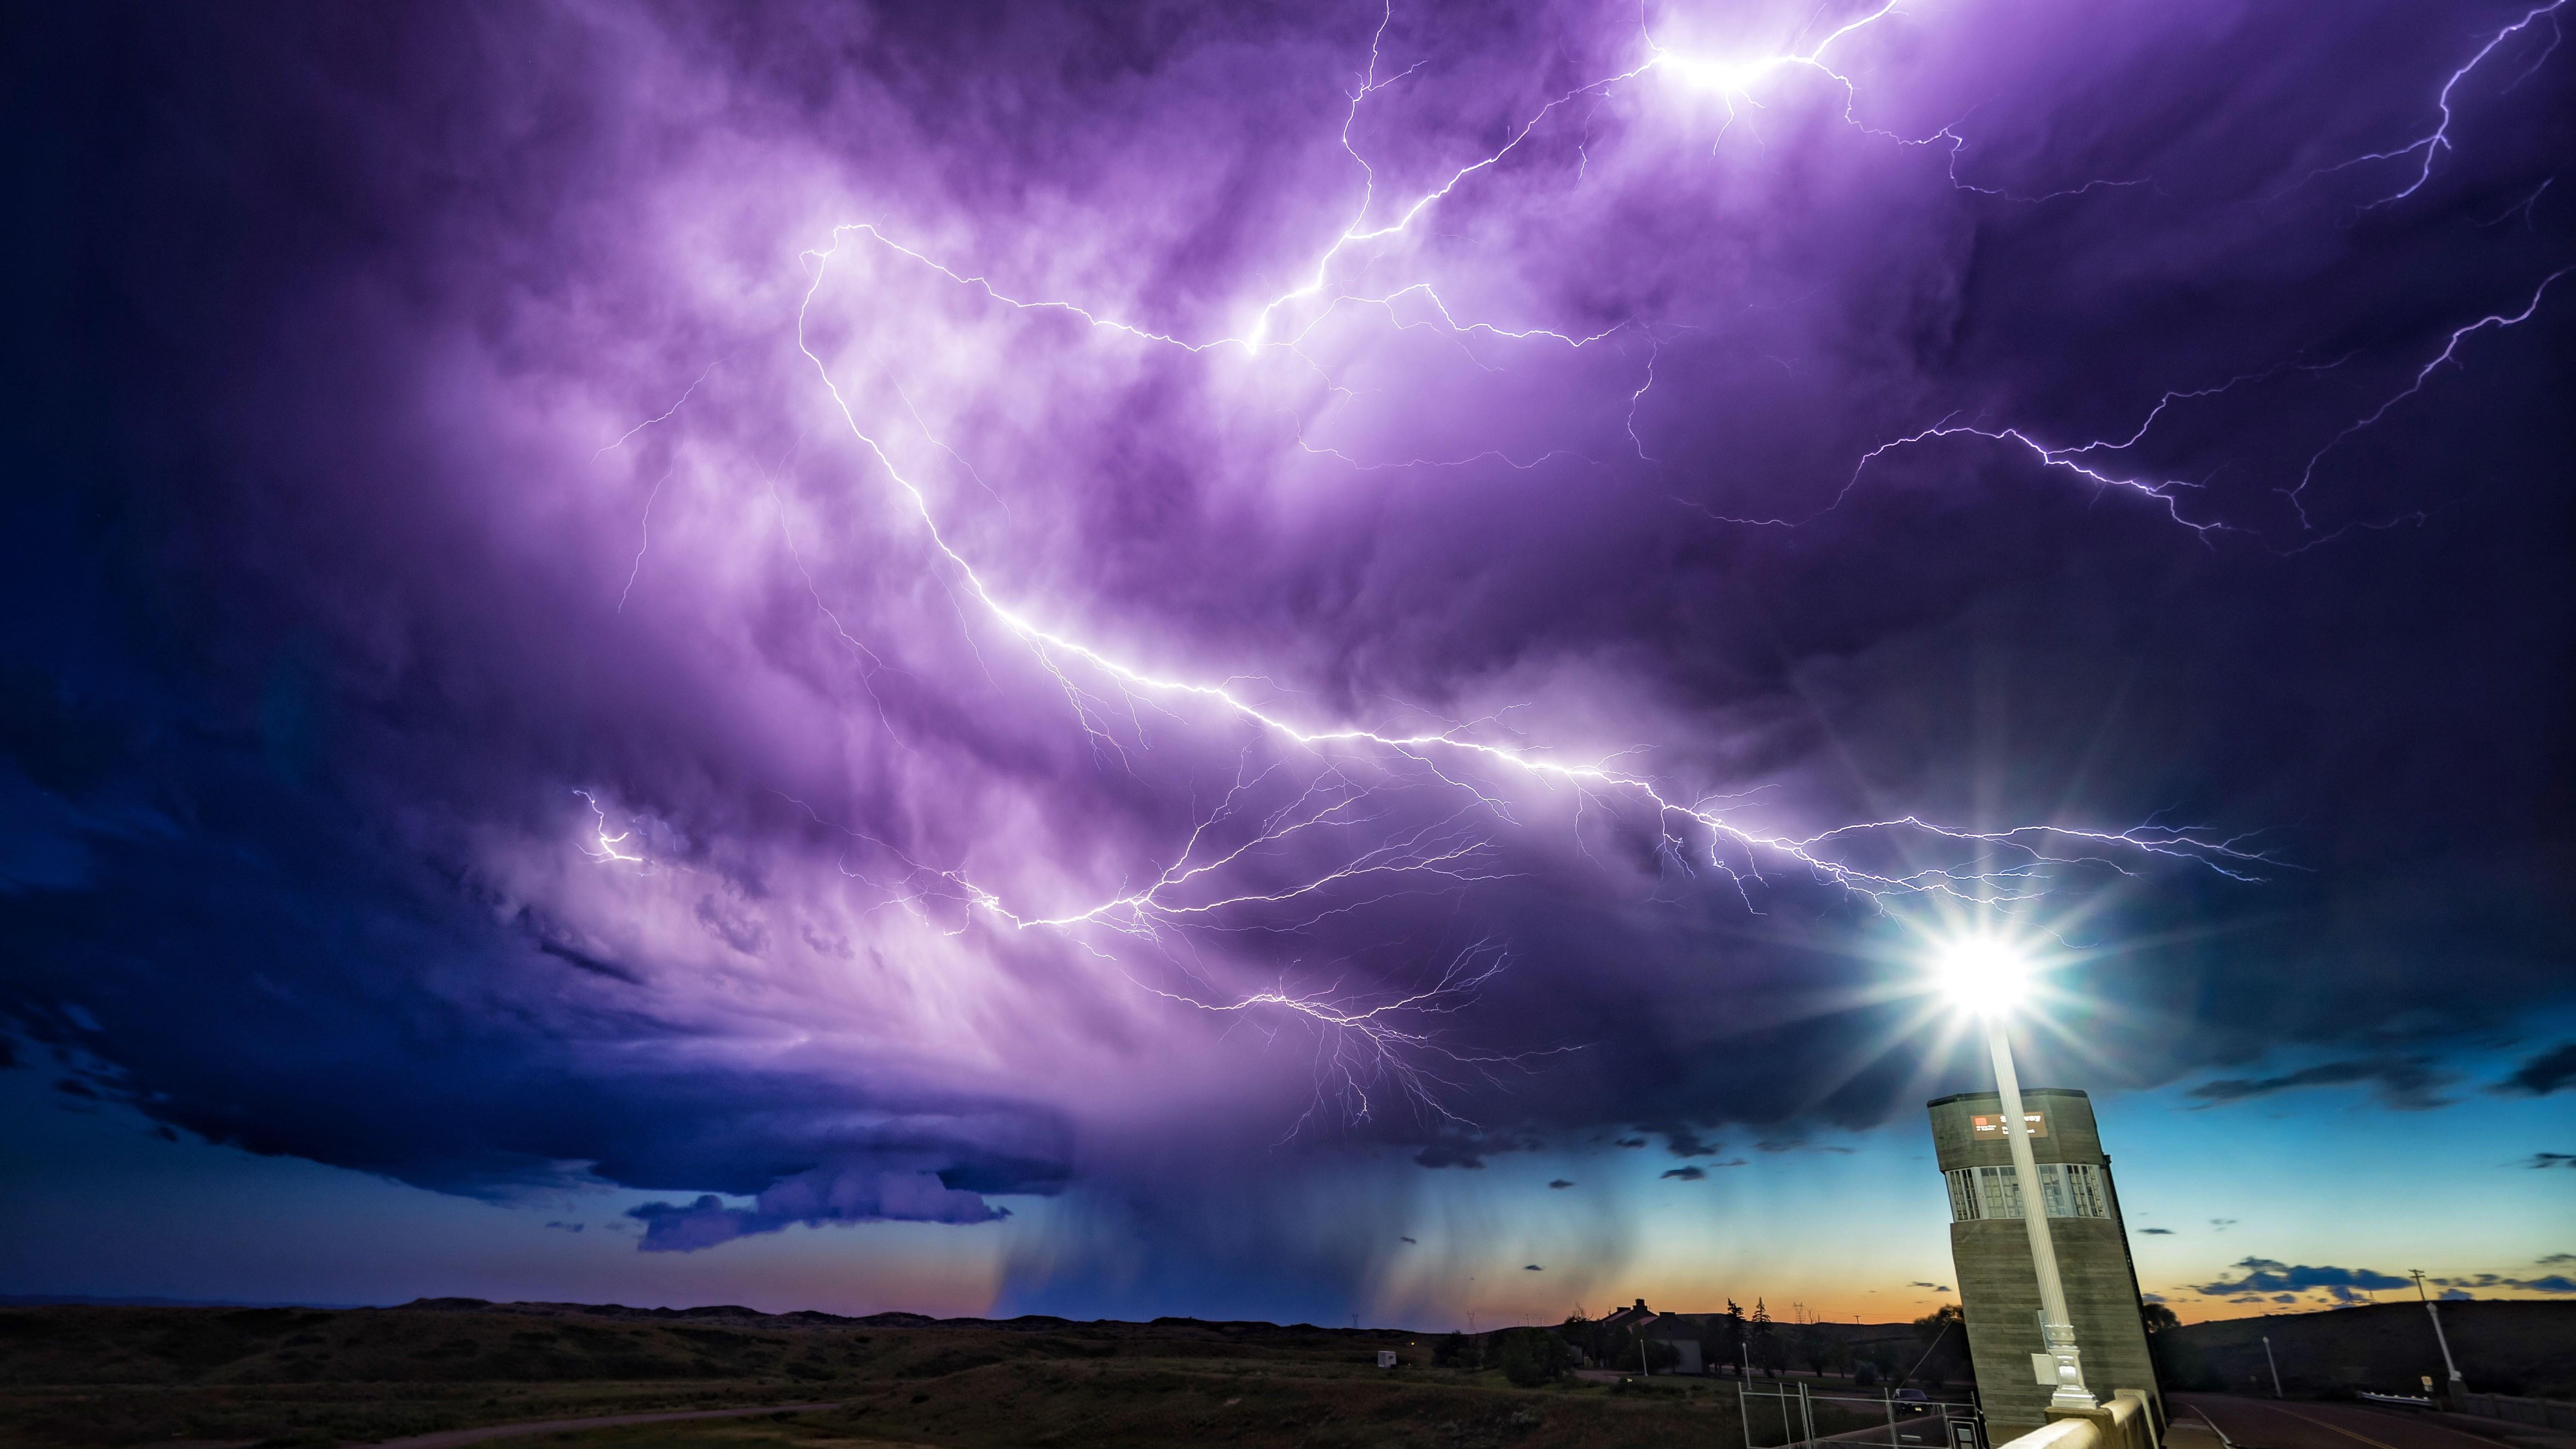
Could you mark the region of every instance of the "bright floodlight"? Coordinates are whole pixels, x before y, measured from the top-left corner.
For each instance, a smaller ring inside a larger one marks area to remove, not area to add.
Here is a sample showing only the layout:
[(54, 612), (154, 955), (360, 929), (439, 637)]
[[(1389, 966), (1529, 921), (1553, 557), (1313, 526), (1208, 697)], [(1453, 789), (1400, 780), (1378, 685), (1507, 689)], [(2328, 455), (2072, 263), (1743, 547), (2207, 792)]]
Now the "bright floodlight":
[(2008, 1014), (2025, 994), (2031, 973), (2030, 962), (2009, 943), (1992, 940), (1967, 940), (1948, 946), (1934, 963), (1942, 990), (1958, 1006), (1987, 1016)]

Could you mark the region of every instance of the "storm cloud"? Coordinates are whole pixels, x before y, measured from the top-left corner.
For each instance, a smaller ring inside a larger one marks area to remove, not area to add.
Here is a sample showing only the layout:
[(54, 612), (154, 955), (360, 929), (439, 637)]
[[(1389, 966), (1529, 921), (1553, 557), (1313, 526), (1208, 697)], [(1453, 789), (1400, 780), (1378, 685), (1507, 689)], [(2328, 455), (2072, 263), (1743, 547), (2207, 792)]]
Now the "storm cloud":
[[(2522, 13), (2488, 4), (2353, 5), (2323, 42), (2300, 14), (2194, 0), (2088, 11), (2009, 0), (1981, 7), (1743, 6), (1715, 18), (1606, 5), (1168, 10), (423, 6), (49, 11), (31, 20), (7, 102), (27, 221), (1, 242), (29, 289), (9, 388), (15, 485), (0, 502), (0, 1014), (76, 1088), (211, 1140), (490, 1199), (603, 1185), (644, 1191), (642, 1248), (696, 1251), (799, 1223), (989, 1223), (1042, 1196), (1066, 1235), (1005, 1290), (1068, 1306), (1314, 1313), (1372, 1283), (1420, 1171), (1644, 1130), (1692, 1165), (1736, 1124), (1776, 1152), (1976, 1079), (1891, 976), (1928, 934), (1994, 910), (2070, 933), (2087, 1040), (2025, 1064), (2111, 1090), (2195, 1079), (2212, 1105), (2344, 1081), (2407, 1108), (2439, 1097), (2438, 1049), (2568, 996), (2571, 686), (2567, 455), (2576, 198), (2546, 186), (2570, 135), (2568, 55), (2516, 32), (2439, 107), (2443, 80)], [(2563, 1047), (2505, 1085), (2557, 1091)]]

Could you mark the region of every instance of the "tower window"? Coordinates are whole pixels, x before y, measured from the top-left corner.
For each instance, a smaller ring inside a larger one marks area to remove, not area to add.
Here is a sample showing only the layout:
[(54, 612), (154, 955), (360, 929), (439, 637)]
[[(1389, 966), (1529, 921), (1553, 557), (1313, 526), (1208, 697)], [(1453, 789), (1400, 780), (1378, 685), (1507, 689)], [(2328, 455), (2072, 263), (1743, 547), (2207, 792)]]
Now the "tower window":
[[(1946, 1172), (1954, 1221), (2023, 1217), (2023, 1203), (2017, 1174), (2010, 1166), (1980, 1166)], [(2047, 1217), (2111, 1217), (2100, 1167), (2088, 1164), (2044, 1163), (2036, 1164)]]

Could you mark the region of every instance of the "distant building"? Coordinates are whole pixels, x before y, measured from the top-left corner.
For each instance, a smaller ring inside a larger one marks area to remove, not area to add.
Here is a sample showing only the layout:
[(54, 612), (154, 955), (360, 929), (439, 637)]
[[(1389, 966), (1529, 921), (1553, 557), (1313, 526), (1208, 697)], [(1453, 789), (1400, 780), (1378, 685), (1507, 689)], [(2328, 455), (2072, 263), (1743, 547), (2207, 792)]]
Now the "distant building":
[(1619, 1310), (1604, 1317), (1600, 1322), (1600, 1326), (1606, 1329), (1614, 1330), (1650, 1323), (1659, 1316), (1647, 1308), (1644, 1299), (1638, 1298), (1632, 1307)]
[(1377, 1350), (1376, 1357), (1376, 1365), (1381, 1369), (1393, 1369), (1397, 1364), (1397, 1355), (1393, 1350)]
[[(1994, 1443), (2041, 1427), (2054, 1380), (2039, 1382), (2032, 1358), (2046, 1348), (2039, 1330), (2039, 1295), (2023, 1215), (2024, 1207), (1996, 1093), (1966, 1093), (1927, 1103), (1939, 1166), (1948, 1185), (1954, 1265), (1976, 1385)], [(2087, 1386), (2102, 1401), (2119, 1389), (2139, 1389), (2150, 1398), (2157, 1424), (2166, 1421), (2142, 1324), (2141, 1301), (2110, 1170), (2086, 1093), (2072, 1089), (2023, 1088), (2022, 1095), (2043, 1197)]]
[(1695, 1375), (1705, 1373), (1705, 1366), (1702, 1355), (1702, 1341), (1696, 1338), (1660, 1339), (1654, 1340), (1675, 1351), (1679, 1359), (1672, 1372)]
[[(1674, 1371), (1696, 1374), (1705, 1371), (1701, 1343), (1696, 1337), (1684, 1339), (1651, 1334), (1651, 1327), (1661, 1322), (1669, 1333), (1689, 1332), (1695, 1325), (1688, 1319), (1654, 1313), (1640, 1297), (1632, 1306), (1607, 1315), (1596, 1326), (1596, 1337), (1607, 1345), (1622, 1331), (1633, 1331), (1640, 1340), (1663, 1344), (1677, 1352), (1680, 1362)], [(1634, 1360), (1633, 1352), (1612, 1363), (1606, 1356), (1602, 1367), (1624, 1370), (1631, 1368), (1647, 1373), (1644, 1363)]]

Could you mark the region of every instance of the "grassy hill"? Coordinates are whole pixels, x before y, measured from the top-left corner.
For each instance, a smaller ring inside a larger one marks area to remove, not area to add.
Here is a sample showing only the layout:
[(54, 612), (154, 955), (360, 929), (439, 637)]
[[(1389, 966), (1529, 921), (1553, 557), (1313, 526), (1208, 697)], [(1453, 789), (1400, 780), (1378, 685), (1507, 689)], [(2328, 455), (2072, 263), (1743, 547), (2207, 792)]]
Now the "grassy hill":
[[(2284, 1391), (2294, 1396), (2331, 1397), (2361, 1391), (2419, 1394), (2421, 1376), (2430, 1374), (2439, 1385), (2446, 1375), (2431, 1323), (2421, 1303), (2408, 1302), (2210, 1322), (2166, 1330), (2153, 1337), (2161, 1374), (2168, 1388), (2271, 1392), (2262, 1339), (2268, 1334)], [(2576, 1399), (2576, 1302), (2480, 1301), (2441, 1304), (2442, 1324), (2466, 1381), (2473, 1390)]]
[[(215, 1444), (310, 1449), (469, 1426), (626, 1412), (819, 1402), (843, 1407), (795, 1419), (598, 1432), (601, 1445), (688, 1443), (1138, 1446), (1226, 1443), (1249, 1446), (1418, 1444), (1450, 1449), (1741, 1441), (1732, 1392), (1674, 1379), (1642, 1387), (1565, 1384), (1515, 1390), (1494, 1373), (1430, 1367), (1433, 1337), (1402, 1332), (1166, 1319), (1147, 1324), (763, 1314), (732, 1307), (679, 1310), (428, 1300), (398, 1308), (349, 1310), (86, 1306), (0, 1307), (0, 1438), (35, 1445)], [(1381, 1347), (1400, 1354), (1398, 1370), (1374, 1367)]]

